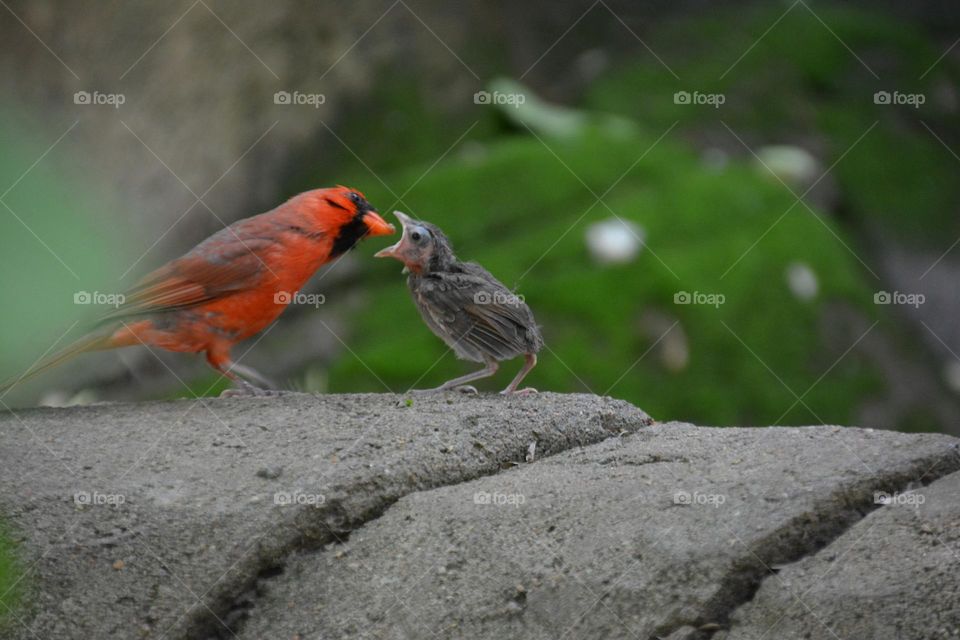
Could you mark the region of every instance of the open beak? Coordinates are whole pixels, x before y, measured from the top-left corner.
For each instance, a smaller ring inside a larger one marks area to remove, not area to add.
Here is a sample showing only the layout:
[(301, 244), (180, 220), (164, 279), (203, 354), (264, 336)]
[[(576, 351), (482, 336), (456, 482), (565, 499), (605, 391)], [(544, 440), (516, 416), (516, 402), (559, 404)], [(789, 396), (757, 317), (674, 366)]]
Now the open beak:
[(368, 211), (363, 217), (364, 222), (367, 226), (369, 235), (374, 236), (389, 235), (395, 233), (395, 227), (391, 224), (387, 222), (378, 214), (372, 211)]
[[(374, 257), (379, 258), (392, 258), (401, 259), (399, 252), (405, 238), (405, 232), (407, 224), (411, 222), (411, 219), (405, 214), (399, 211), (394, 211), (394, 215), (401, 223), (403, 230), (400, 241), (374, 254)], [(393, 229), (391, 225), (391, 233)]]

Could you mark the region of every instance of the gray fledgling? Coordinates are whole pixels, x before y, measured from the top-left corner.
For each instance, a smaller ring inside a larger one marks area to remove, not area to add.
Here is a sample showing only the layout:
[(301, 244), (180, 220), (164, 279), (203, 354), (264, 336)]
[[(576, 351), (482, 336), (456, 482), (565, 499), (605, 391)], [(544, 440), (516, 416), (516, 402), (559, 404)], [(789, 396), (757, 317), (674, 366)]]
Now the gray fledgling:
[[(450, 380), (433, 391), (455, 388), (469, 382), (494, 375), (498, 369), (498, 362), (524, 355), (525, 362), (521, 370), (502, 393), (511, 394), (537, 362), (537, 354), (543, 346), (543, 339), (531, 311), (524, 301), (478, 264), (460, 261), (455, 256), (449, 241), (440, 229), (429, 223), (415, 220), (396, 210), (395, 215), (403, 226), (402, 236), (399, 242), (377, 253), (374, 257), (392, 257), (402, 262), (408, 275), (407, 283), (417, 307), (429, 328), (451, 348), (459, 358), (485, 364), (484, 369)], [(532, 388), (520, 392), (534, 392)]]

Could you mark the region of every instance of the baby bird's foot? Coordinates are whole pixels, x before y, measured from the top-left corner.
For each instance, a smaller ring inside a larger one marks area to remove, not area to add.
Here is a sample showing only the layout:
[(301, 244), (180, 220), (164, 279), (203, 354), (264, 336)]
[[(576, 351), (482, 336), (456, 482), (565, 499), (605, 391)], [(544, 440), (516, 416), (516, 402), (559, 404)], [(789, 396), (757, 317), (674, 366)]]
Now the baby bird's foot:
[(420, 395), (424, 395), (434, 393), (443, 390), (439, 388), (432, 388), (430, 389), (410, 389), (407, 393), (411, 394)]
[(448, 386), (442, 385), (442, 386), (430, 389), (416, 390), (411, 390), (410, 393), (415, 394), (427, 394), (448, 391), (453, 391), (465, 394), (473, 395), (477, 395), (478, 393), (477, 389), (471, 385), (466, 385)]
[(478, 390), (474, 386), (470, 385), (460, 385), (453, 388), (453, 390), (463, 394), (474, 395), (478, 395)]
[(506, 389), (500, 392), (501, 395), (529, 395), (539, 393), (537, 389), (530, 387), (522, 389), (513, 391)]

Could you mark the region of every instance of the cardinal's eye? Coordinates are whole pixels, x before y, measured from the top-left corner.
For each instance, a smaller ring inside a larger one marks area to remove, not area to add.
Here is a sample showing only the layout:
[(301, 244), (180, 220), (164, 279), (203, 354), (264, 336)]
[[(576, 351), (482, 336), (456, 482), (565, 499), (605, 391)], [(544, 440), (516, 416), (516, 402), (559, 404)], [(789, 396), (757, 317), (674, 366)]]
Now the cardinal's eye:
[(358, 206), (362, 205), (363, 199), (359, 194), (355, 192), (351, 192), (349, 195), (351, 202)]

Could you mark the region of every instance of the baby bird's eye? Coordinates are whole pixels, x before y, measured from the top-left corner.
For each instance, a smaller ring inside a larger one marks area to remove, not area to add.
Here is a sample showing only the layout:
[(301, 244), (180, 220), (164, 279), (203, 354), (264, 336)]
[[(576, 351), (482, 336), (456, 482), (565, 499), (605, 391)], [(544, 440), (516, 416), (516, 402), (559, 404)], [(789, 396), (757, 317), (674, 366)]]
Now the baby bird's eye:
[(425, 243), (427, 239), (431, 237), (429, 230), (421, 226), (416, 226), (411, 228), (410, 233), (410, 238), (414, 243), (421, 244)]

